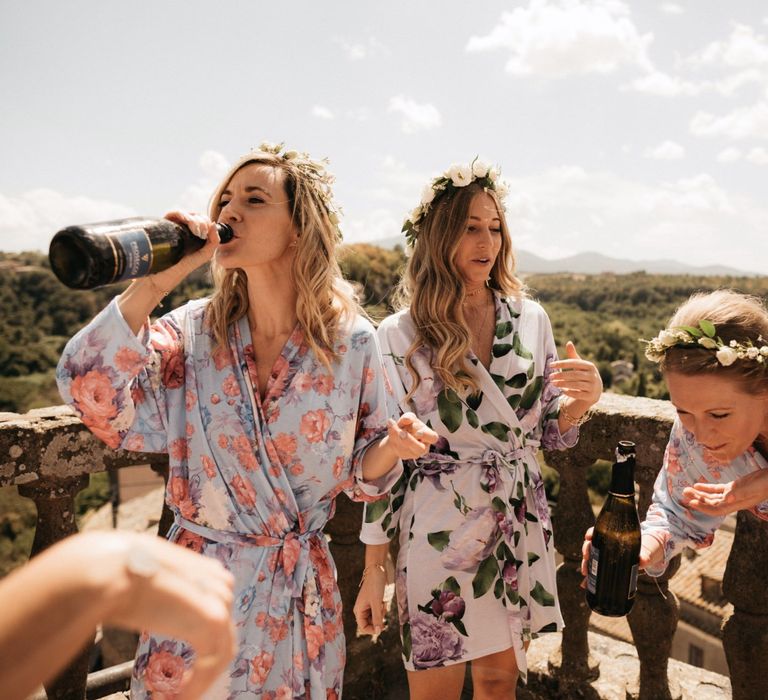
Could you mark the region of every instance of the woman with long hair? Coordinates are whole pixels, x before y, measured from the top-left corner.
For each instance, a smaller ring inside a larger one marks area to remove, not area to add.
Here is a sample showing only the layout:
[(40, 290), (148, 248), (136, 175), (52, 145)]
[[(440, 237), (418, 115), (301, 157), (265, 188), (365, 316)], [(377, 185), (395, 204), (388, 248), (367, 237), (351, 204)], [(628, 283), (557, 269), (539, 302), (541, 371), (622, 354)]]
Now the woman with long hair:
[[(186, 224), (207, 243), (165, 271), (136, 281), (67, 344), (57, 372), (61, 392), (91, 430), (112, 447), (169, 454), (170, 469), (166, 499), (176, 518), (168, 539), (218, 560), (233, 574), (238, 651), (228, 670), (213, 684), (212, 698), (300, 697), (323, 700), (341, 693), (345, 645), (333, 562), (322, 529), (333, 513), (335, 496), (343, 490), (359, 501), (380, 498), (399, 476), (399, 459), (422, 455), (436, 436), (411, 414), (393, 422), (379, 348), (372, 326), (361, 315), (335, 260), (339, 231), (329, 172), (307, 155), (263, 143), (261, 150), (244, 155), (223, 179), (211, 201), (209, 217), (173, 212), (167, 217)], [(184, 640), (146, 634), (141, 639), (133, 674), (132, 698), (170, 697), (178, 692), (195, 653)], [(195, 268), (211, 260), (215, 285), (213, 297), (191, 301), (150, 324), (147, 317), (163, 297)], [(235, 233), (230, 243), (219, 244), (215, 221), (227, 223)]]
[(595, 365), (579, 357), (572, 343), (567, 343), (568, 358), (559, 362), (549, 320), (543, 309), (528, 297), (515, 271), (511, 239), (501, 202), (505, 191), (496, 170), (476, 160), (469, 166), (455, 166), (429, 184), (403, 227), (412, 250), (401, 286), (402, 310), (383, 321), (378, 331), (387, 371), (402, 411), (412, 411), (440, 437), (427, 455), (405, 463), (405, 472), (387, 499), (367, 504), (362, 535), (366, 548), (366, 566), (355, 610), (360, 628), (371, 633), (381, 627), (385, 578), (384, 563), (391, 538), (399, 537), (396, 584), (403, 653), (412, 699), (459, 699), (467, 661), (471, 661), (475, 698), (514, 698), (518, 673), (525, 673), (525, 647), (533, 635), (562, 628), (557, 598), (551, 524), (537, 453), (540, 447), (560, 449), (576, 444), (578, 424), (601, 395), (602, 384)]

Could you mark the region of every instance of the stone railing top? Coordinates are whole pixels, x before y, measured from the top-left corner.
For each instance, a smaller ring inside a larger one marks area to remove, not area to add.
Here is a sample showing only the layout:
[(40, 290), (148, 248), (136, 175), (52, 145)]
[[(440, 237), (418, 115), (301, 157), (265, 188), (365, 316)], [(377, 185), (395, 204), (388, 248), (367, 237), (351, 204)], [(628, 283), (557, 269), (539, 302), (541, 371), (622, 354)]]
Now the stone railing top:
[[(162, 463), (168, 460), (166, 455), (151, 455), (111, 449), (91, 434), (67, 405), (31, 410), (27, 414), (0, 413), (0, 486), (20, 485), (42, 480), (56, 480), (103, 471), (107, 469), (145, 463)], [(658, 472), (675, 411), (669, 402), (605, 393), (595, 408), (593, 418), (582, 427), (580, 442), (572, 452), (596, 458), (612, 460), (615, 443), (622, 439), (635, 441), (638, 451), (638, 464)]]
[(27, 414), (0, 413), (0, 487), (66, 479), (118, 467), (140, 464), (167, 462), (167, 455), (151, 455), (111, 449), (93, 435), (74, 414), (68, 406), (56, 406), (32, 410)]

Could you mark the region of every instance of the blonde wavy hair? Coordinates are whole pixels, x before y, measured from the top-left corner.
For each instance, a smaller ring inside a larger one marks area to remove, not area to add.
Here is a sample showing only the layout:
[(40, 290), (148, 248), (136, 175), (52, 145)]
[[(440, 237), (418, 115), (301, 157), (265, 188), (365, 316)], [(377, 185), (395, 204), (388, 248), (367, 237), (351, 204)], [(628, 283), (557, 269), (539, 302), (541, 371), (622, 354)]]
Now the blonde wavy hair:
[[(716, 333), (727, 345), (733, 340), (738, 343), (759, 346), (768, 343), (768, 310), (760, 298), (744, 294), (728, 289), (723, 289), (708, 293), (696, 293), (680, 306), (667, 324), (668, 330), (686, 326), (696, 327), (701, 320), (707, 320), (715, 325)], [(685, 375), (714, 374), (732, 379), (740, 384), (745, 393), (756, 394), (768, 392), (768, 362), (761, 363), (751, 360), (737, 361), (728, 366), (723, 366), (717, 359), (715, 352), (707, 348), (674, 346), (667, 349), (659, 363), (662, 373), (679, 373)]]
[(471, 337), (462, 302), (466, 299), (464, 282), (455, 264), (455, 256), (460, 240), (465, 232), (472, 200), (477, 194), (485, 192), (494, 200), (501, 224), (501, 247), (490, 274), (488, 285), (505, 296), (523, 297), (527, 295), (524, 285), (515, 275), (515, 260), (511, 238), (502, 207), (496, 193), (474, 182), (451, 192), (439, 195), (420, 224), (419, 233), (395, 296), (397, 308), (410, 307), (410, 314), (416, 329), (416, 335), (405, 356), (405, 363), (413, 379), (413, 386), (405, 400), (409, 400), (421, 383), (412, 361), (413, 354), (423, 347), (432, 353), (431, 365), (444, 384), (461, 395), (478, 390), (477, 383), (473, 378), (467, 358), (471, 345)]
[[(360, 309), (350, 284), (344, 280), (337, 261), (338, 229), (311, 176), (293, 160), (271, 153), (258, 151), (250, 153), (240, 158), (223, 179), (213, 194), (209, 204), (209, 217), (217, 222), (221, 209), (219, 203), (223, 192), (236, 172), (247, 165), (256, 164), (265, 165), (281, 171), (289, 208), (298, 236), (291, 273), (298, 294), (296, 312), (308, 346), (330, 371), (330, 361), (339, 359), (334, 347), (340, 326), (351, 322)], [(216, 347), (227, 347), (229, 327), (245, 315), (248, 310), (247, 277), (241, 268), (226, 270), (214, 261), (210, 264), (215, 289), (206, 311), (206, 320), (213, 333)]]

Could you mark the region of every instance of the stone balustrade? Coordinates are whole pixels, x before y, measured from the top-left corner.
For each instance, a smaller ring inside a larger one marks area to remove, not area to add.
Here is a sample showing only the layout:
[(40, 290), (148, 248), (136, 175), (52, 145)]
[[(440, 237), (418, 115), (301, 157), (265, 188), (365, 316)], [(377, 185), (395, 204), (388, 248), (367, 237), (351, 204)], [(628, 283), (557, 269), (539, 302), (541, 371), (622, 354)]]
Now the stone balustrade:
[[(612, 460), (616, 442), (629, 439), (636, 443), (640, 515), (647, 510), (675, 411), (667, 402), (605, 394), (590, 421), (583, 428), (578, 446), (566, 452), (545, 453), (545, 460), (560, 473), (560, 493), (553, 517), (555, 547), (564, 559), (557, 572), (561, 604), (566, 624), (561, 643), (549, 656), (548, 694), (542, 697), (603, 697), (593, 689), (601, 668), (596, 656), (591, 656), (588, 635), (589, 610), (584, 601), (579, 570), (583, 532), (595, 522), (585, 483), (586, 468), (597, 459)], [(92, 473), (148, 462), (159, 472), (167, 471), (166, 457), (111, 450), (95, 438), (66, 407), (51, 407), (21, 415), (0, 413), (0, 487), (17, 486), (21, 494), (34, 500), (39, 511), (32, 555), (75, 531), (73, 501)], [(724, 626), (723, 641), (730, 670), (734, 699), (745, 700), (768, 697), (768, 676), (754, 672), (755, 661), (768, 656), (768, 589), (762, 580), (768, 568), (768, 524), (746, 513), (740, 513), (724, 583), (724, 594), (734, 606), (734, 613)], [(339, 573), (338, 577), (345, 608), (344, 624), (349, 650), (345, 687), (345, 698), (392, 698), (391, 687), (403, 683), (395, 618), (375, 644), (368, 638), (356, 638), (352, 608), (363, 563), (363, 548), (357, 537), (362, 508), (340, 496), (336, 515), (327, 528)], [(639, 661), (639, 681), (626, 689), (627, 696), (645, 700), (681, 698), (680, 684), (668, 678), (668, 658), (678, 618), (678, 605), (666, 582), (680, 564), (676, 561), (659, 581), (640, 576), (637, 600), (629, 619)], [(85, 695), (88, 650), (84, 650), (71, 666), (46, 688), (49, 698), (81, 700)], [(165, 531), (171, 517), (166, 507), (159, 528)]]

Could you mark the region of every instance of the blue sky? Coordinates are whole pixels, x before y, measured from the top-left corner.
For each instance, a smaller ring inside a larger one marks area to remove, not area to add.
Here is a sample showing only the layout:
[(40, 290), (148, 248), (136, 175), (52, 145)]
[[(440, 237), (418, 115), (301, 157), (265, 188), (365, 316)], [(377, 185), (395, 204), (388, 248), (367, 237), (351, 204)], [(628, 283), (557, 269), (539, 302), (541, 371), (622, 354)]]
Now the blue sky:
[(472, 3), (444, 0), (337, 3), (300, 0), (282, 4), (240, 0), (67, 0), (0, 0), (0, 250), (46, 249), (51, 236), (60, 226), (137, 214), (158, 215), (175, 206), (201, 210), (226, 165), (263, 140), (284, 141), (292, 147), (330, 158), (347, 242), (395, 236), (426, 180), (456, 162), (467, 162), (477, 155), (499, 164), (511, 187), (507, 211), (516, 246), (550, 258), (590, 250), (631, 259), (670, 258), (694, 264), (721, 263), (765, 273), (768, 251), (768, 7), (763, 1), (541, 0)]

